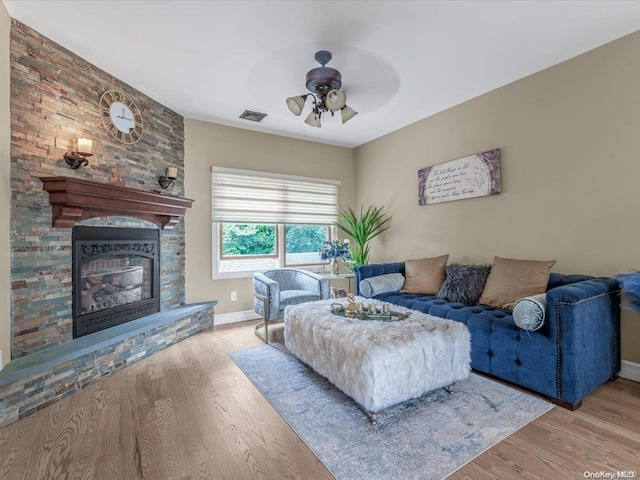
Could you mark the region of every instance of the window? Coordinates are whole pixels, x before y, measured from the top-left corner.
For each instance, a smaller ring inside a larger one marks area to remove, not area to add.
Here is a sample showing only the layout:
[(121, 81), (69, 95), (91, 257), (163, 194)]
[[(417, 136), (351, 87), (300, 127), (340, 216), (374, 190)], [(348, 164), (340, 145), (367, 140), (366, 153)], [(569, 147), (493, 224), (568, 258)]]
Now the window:
[(331, 239), (329, 227), (320, 225), (284, 225), (285, 239), (285, 265), (289, 266), (319, 264), (323, 261), (320, 258), (319, 253), (325, 241)]
[(212, 172), (212, 207), (214, 278), (249, 276), (255, 270), (289, 266), (304, 266), (310, 270), (319, 269), (326, 262), (320, 259), (320, 251), (324, 242), (335, 237), (335, 227), (331, 226), (337, 216), (337, 191), (339, 183), (334, 181), (213, 167)]
[(234, 224), (222, 224), (222, 258), (244, 256), (277, 256), (276, 226), (272, 225)]
[(219, 255), (218, 268), (220, 273), (228, 273), (250, 271), (277, 267), (277, 255), (278, 251), (277, 240), (277, 225), (231, 224), (226, 224), (220, 224), (219, 231)]

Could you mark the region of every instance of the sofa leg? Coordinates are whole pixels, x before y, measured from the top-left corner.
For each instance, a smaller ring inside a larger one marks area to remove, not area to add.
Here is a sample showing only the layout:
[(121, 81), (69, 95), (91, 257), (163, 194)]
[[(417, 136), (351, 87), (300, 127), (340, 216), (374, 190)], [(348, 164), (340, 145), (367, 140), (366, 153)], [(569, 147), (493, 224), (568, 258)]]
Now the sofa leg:
[(572, 411), (576, 410), (582, 406), (582, 400), (574, 404), (555, 398), (550, 398), (551, 402), (557, 405)]

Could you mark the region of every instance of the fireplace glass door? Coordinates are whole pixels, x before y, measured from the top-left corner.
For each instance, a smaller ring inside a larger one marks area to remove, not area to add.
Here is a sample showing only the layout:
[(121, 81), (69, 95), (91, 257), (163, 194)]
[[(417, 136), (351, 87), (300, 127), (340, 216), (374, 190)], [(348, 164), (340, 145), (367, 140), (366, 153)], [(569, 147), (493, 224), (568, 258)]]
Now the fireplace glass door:
[(151, 229), (96, 227), (74, 227), (73, 233), (73, 334), (75, 338), (124, 323), (159, 311), (159, 273), (160, 269), (159, 230)]

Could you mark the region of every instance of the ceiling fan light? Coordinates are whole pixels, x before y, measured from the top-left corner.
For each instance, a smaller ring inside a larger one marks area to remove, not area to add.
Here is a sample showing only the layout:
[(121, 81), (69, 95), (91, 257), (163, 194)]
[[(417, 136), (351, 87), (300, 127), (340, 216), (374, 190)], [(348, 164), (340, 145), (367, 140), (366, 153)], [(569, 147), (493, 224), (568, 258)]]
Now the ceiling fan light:
[(296, 96), (294, 97), (290, 97), (285, 100), (289, 109), (294, 115), (299, 116), (304, 108), (306, 98), (303, 98), (303, 96)]
[(357, 112), (350, 107), (346, 105), (341, 109), (341, 114), (342, 124), (346, 123), (348, 121), (356, 115), (359, 113)]
[(327, 94), (325, 99), (325, 103), (328, 109), (332, 111), (339, 111), (345, 106), (346, 102), (346, 95), (342, 90), (333, 89)]
[(321, 123), (320, 114), (316, 114), (315, 112), (311, 112), (305, 121), (306, 124), (311, 126), (314, 127), (321, 127)]

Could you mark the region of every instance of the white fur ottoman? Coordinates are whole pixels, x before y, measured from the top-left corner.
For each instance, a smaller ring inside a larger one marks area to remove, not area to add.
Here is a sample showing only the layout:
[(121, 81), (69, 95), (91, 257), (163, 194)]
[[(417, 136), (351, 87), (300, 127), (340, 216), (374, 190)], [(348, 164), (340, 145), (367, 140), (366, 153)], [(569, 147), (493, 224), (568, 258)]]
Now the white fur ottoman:
[[(385, 408), (422, 395), (427, 392), (466, 379), (470, 372), (470, 335), (466, 326), (459, 322), (443, 319), (414, 311), (407, 320), (391, 322), (351, 319), (338, 316), (330, 313), (330, 305), (334, 303), (346, 304), (346, 299), (331, 299), (285, 307), (284, 324), (285, 346), (295, 355), (356, 401), (369, 413), (376, 413)], [(392, 304), (391, 310), (402, 312), (410, 311)], [(356, 302), (370, 303), (369, 299), (356, 297)]]

